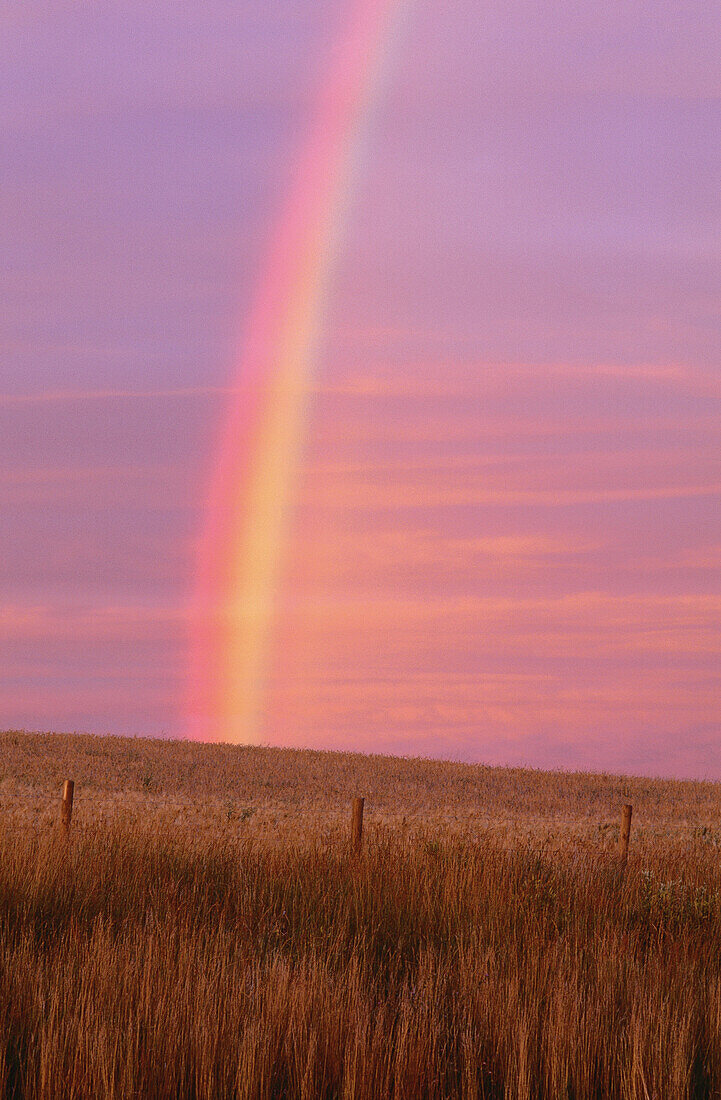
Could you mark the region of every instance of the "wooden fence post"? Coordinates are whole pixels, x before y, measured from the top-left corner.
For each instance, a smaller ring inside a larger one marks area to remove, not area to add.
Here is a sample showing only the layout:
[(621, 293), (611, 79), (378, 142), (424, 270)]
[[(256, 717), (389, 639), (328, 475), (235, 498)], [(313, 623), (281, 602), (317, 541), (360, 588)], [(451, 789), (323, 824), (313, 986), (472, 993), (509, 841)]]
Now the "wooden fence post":
[(61, 808), (61, 824), (65, 831), (69, 831), (71, 822), (74, 792), (74, 782), (71, 780), (66, 780), (63, 785)]
[(632, 805), (628, 804), (623, 806), (619, 839), (619, 855), (624, 863), (627, 861), (631, 826), (632, 812)]
[(358, 797), (353, 800), (352, 809), (351, 836), (351, 844), (353, 852), (358, 853), (360, 852), (362, 845), (363, 817), (364, 807), (364, 798)]

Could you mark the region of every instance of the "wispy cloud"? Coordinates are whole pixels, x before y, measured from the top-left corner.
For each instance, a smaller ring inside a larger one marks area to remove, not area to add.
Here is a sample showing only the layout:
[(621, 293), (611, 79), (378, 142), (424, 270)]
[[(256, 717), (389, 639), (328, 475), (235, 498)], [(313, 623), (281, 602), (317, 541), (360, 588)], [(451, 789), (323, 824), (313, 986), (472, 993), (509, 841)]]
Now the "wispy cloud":
[(63, 404), (81, 404), (87, 402), (100, 402), (134, 400), (159, 401), (163, 400), (210, 397), (222, 397), (234, 395), (238, 390), (216, 387), (187, 387), (182, 388), (135, 390), (111, 389), (85, 390), (48, 390), (24, 393), (0, 393), (0, 407), (8, 407), (28, 405)]
[(0, 610), (0, 641), (43, 641), (51, 644), (62, 641), (79, 644), (114, 640), (125, 642), (148, 640), (153, 637), (165, 636), (187, 623), (190, 612), (185, 606), (91, 602), (82, 603), (5, 603)]
[(708, 484), (661, 486), (656, 487), (641, 485), (620, 488), (599, 488), (507, 489), (468, 485), (451, 486), (406, 484), (376, 485), (365, 483), (346, 483), (338, 487), (337, 495), (331, 496), (327, 487), (323, 491), (322, 506), (373, 511), (396, 511), (400, 509), (428, 509), (499, 506), (534, 506), (560, 508), (578, 505), (665, 501), (716, 497), (721, 495), (721, 481)]
[(50, 506), (56, 511), (64, 506), (81, 506), (85, 508), (111, 507), (116, 510), (130, 503), (152, 505), (159, 509), (180, 506), (187, 491), (185, 471), (170, 465), (145, 465), (19, 468), (0, 471), (0, 503), (6, 506)]
[[(681, 363), (546, 362), (538, 364), (509, 361), (468, 360), (456, 357), (445, 359), (441, 356), (435, 359), (411, 360), (402, 364), (391, 362), (378, 366), (374, 371), (352, 372), (335, 379), (328, 379), (316, 385), (317, 392), (363, 398), (443, 398), (479, 395), (502, 386), (506, 392), (529, 386), (546, 385), (553, 380), (575, 386), (596, 386), (599, 380), (608, 380), (623, 390), (641, 382), (650, 387), (673, 388), (691, 393), (707, 393), (721, 398), (721, 375), (716, 371)], [(406, 334), (419, 336), (418, 330)], [(363, 334), (358, 332), (358, 340), (363, 341)]]

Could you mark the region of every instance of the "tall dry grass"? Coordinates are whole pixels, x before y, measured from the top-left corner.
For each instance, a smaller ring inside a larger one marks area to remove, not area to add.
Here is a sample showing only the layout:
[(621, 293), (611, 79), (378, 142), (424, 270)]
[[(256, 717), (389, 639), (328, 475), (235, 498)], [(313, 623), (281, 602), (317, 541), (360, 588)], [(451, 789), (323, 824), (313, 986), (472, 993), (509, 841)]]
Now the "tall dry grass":
[[(25, 1098), (320, 1097), (659, 1098), (721, 1096), (721, 789), (715, 784), (486, 768), (427, 761), (160, 742), (0, 733), (0, 1095)], [(350, 800), (356, 793), (367, 796), (364, 852), (353, 859), (348, 844)], [(631, 856), (624, 875), (615, 856), (620, 804), (634, 802)], [(73, 828), (66, 844), (57, 826), (62, 779), (77, 781)]]
[(553, 849), (523, 842), (510, 849), (487, 830), (471, 838), (437, 830), (376, 829), (359, 858), (351, 858), (345, 830), (273, 844), (259, 838), (201, 832), (181, 824), (161, 829), (151, 815), (145, 823), (76, 824), (67, 843), (56, 827), (8, 828), (0, 833), (0, 1092), (7, 1097), (86, 1098), (269, 1098), (616, 1097), (665, 1100), (721, 1094), (721, 879), (718, 849), (706, 837), (631, 856), (625, 875), (610, 853), (590, 844)]

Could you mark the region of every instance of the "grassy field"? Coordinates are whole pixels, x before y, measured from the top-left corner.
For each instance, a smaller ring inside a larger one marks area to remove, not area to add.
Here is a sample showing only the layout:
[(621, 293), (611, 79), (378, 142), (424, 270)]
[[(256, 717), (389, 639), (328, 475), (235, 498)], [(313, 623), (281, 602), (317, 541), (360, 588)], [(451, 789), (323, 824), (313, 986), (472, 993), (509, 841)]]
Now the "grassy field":
[[(0, 736), (0, 1093), (20, 1097), (397, 1097), (626, 1097), (646, 1100), (721, 1096), (721, 788), (711, 784), (495, 769), (423, 761), (159, 742), (9, 733)], [(366, 796), (366, 842), (359, 858), (348, 849), (349, 804), (356, 793)], [(621, 804), (634, 803), (631, 853), (625, 874), (615, 854)], [(73, 827), (67, 841), (57, 826), (62, 779), (77, 782)]]

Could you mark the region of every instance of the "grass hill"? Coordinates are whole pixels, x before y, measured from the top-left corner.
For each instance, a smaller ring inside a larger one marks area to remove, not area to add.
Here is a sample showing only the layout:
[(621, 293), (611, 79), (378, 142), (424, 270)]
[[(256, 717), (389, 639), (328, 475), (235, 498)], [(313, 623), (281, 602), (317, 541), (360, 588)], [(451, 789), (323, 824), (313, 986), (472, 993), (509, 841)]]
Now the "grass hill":
[(441, 829), (447, 831), (563, 842), (570, 837), (603, 845), (615, 843), (621, 806), (628, 801), (634, 805), (634, 843), (693, 838), (703, 828), (721, 838), (721, 784), (494, 767), (422, 759), (127, 738), (8, 732), (0, 734), (0, 799), (10, 820), (54, 820), (62, 781), (71, 777), (76, 783), (75, 814), (77, 823), (151, 817), (204, 830), (313, 838), (331, 827), (344, 827), (354, 795), (366, 797), (366, 828)]
[[(721, 788), (712, 784), (502, 769), (368, 756), (9, 732), (0, 737), (0, 1095), (16, 1097), (377, 1098), (676, 1098), (721, 1094)], [(359, 856), (348, 845), (350, 802), (356, 794), (366, 797), (366, 832)], [(625, 866), (615, 852), (622, 803), (634, 803), (631, 853)], [(72, 827), (68, 836), (58, 826), (60, 787), (66, 777), (77, 783)]]

